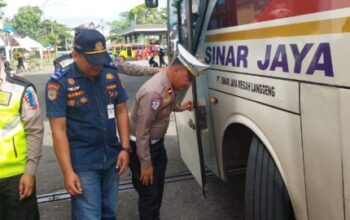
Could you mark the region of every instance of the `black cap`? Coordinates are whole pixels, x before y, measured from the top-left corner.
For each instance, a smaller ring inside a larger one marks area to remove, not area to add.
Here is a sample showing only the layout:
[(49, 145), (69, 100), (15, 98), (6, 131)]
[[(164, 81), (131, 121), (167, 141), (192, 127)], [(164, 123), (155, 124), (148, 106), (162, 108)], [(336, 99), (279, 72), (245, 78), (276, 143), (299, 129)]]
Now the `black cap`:
[(78, 53), (82, 54), (89, 63), (95, 66), (108, 64), (112, 61), (110, 57), (107, 52), (106, 45), (106, 41), (104, 36), (98, 31), (94, 29), (85, 29), (80, 31), (76, 34), (74, 42), (74, 48)]

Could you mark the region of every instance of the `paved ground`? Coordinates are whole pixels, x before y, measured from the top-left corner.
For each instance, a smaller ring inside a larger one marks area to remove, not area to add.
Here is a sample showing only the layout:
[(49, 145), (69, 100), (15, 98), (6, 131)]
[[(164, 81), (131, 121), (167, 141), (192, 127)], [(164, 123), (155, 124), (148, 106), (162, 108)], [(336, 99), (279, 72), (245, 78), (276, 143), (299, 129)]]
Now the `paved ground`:
[[(161, 220), (220, 220), (243, 219), (242, 214), (243, 206), (242, 202), (244, 174), (230, 176), (228, 184), (216, 178), (212, 178), (208, 180), (207, 191), (207, 198), (203, 197), (200, 187), (191, 176), (185, 175), (184, 179), (179, 179), (175, 182), (171, 181), (165, 185), (165, 190), (161, 214)], [(29, 79), (36, 85), (42, 110), (45, 127), (44, 150), (42, 158), (37, 175), (38, 197), (51, 198), (47, 196), (59, 193), (65, 193), (63, 185), (62, 176), (53, 151), (52, 145), (51, 132), (45, 113), (44, 90), (45, 83), (52, 73), (53, 69), (48, 68), (37, 71), (19, 74)], [(174, 118), (172, 117), (169, 129), (166, 138), (166, 146), (168, 157), (167, 177), (177, 176), (180, 177), (188, 172), (187, 168), (181, 160), (178, 145)], [(130, 175), (126, 174), (121, 180), (127, 189), (121, 190), (119, 196), (119, 206), (118, 219), (125, 220), (138, 220), (137, 207), (137, 195), (130, 183)], [(40, 203), (41, 219), (70, 219), (70, 199), (57, 201)], [(130, 98), (128, 104), (130, 108), (133, 102), (133, 98), (137, 90), (148, 77), (138, 77), (122, 76), (123, 80)]]

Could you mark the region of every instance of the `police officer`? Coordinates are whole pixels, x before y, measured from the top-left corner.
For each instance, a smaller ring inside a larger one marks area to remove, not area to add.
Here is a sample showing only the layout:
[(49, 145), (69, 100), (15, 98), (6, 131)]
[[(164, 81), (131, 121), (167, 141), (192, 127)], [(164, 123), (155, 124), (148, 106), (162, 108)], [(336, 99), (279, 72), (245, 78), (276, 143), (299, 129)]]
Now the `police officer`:
[[(63, 71), (57, 71), (48, 82), (46, 86), (46, 108), (52, 131), (55, 152), (64, 176), (65, 189), (71, 194), (71, 207), (72, 219), (80, 219), (84, 220), (95, 219), (115, 219), (117, 215), (117, 208), (119, 176), (125, 172), (128, 166), (130, 149), (129, 140), (129, 126), (128, 111), (126, 102), (128, 97), (118, 76), (117, 69), (108, 65), (111, 61), (106, 49), (106, 44), (104, 36), (96, 30), (88, 29), (79, 32), (75, 37), (72, 55), (74, 63)], [(118, 130), (120, 140), (116, 135)]]
[(192, 110), (193, 106), (191, 100), (181, 105), (176, 105), (174, 91), (186, 90), (191, 84), (195, 77), (204, 71), (208, 66), (200, 62), (180, 45), (178, 45), (179, 51), (177, 58), (166, 68), (165, 73), (159, 73), (155, 75), (142, 86), (136, 94), (133, 109), (131, 113), (131, 141), (132, 151), (130, 164), (130, 168), (132, 172), (132, 181), (135, 188), (139, 195), (139, 204), (138, 202), (140, 220), (158, 220), (162, 199), (167, 161), (166, 151), (164, 147), (164, 139), (169, 123), (171, 111), (179, 111)]
[(0, 219), (5, 220), (13, 220), (11, 219), (26, 220), (39, 219), (39, 212), (36, 198), (35, 175), (41, 156), (44, 130), (40, 112), (38, 100), (33, 84), (26, 80), (17, 76), (5, 73), (2, 61), (0, 61), (0, 152)]

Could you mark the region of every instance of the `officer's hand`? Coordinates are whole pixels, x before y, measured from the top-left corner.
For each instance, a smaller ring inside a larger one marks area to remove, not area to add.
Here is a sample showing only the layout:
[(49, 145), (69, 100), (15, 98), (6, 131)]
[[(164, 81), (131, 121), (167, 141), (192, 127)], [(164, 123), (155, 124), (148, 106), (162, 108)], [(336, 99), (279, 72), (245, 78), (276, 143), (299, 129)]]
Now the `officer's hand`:
[(129, 158), (129, 153), (127, 151), (123, 151), (123, 150), (119, 153), (116, 165), (116, 169), (120, 170), (119, 171), (119, 175), (123, 175), (126, 171), (128, 168), (130, 157)]
[(141, 172), (140, 181), (141, 181), (143, 185), (147, 186), (148, 185), (153, 184), (153, 166), (151, 166), (147, 168), (141, 168)]
[(28, 197), (32, 195), (34, 187), (35, 181), (35, 177), (32, 175), (23, 174), (20, 179), (19, 186), (19, 196), (20, 200), (21, 200)]
[(80, 180), (78, 176), (72, 171), (73, 172), (69, 172), (64, 175), (64, 184), (66, 189), (69, 194), (74, 196), (77, 195), (82, 194), (82, 189)]
[(188, 101), (186, 102), (180, 106), (180, 111), (186, 111), (184, 110), (192, 111), (193, 109), (193, 102), (192, 101)]

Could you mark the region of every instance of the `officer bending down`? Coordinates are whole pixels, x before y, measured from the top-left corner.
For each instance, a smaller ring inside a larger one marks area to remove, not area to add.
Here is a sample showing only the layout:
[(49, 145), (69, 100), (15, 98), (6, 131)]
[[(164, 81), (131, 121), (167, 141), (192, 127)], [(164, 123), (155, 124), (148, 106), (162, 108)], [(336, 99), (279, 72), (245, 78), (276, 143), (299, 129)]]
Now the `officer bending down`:
[(131, 116), (131, 137), (130, 135), (132, 150), (130, 168), (132, 172), (132, 181), (135, 188), (139, 195), (139, 200), (138, 204), (140, 220), (158, 220), (162, 199), (167, 161), (166, 151), (164, 147), (164, 138), (169, 124), (171, 111), (179, 111), (192, 110), (193, 106), (191, 100), (179, 106), (175, 102), (175, 98), (174, 91), (179, 91), (188, 89), (195, 77), (209, 67), (200, 62), (180, 45), (178, 45), (179, 51), (177, 58), (165, 69), (165, 73), (158, 73), (146, 82), (137, 92)]

